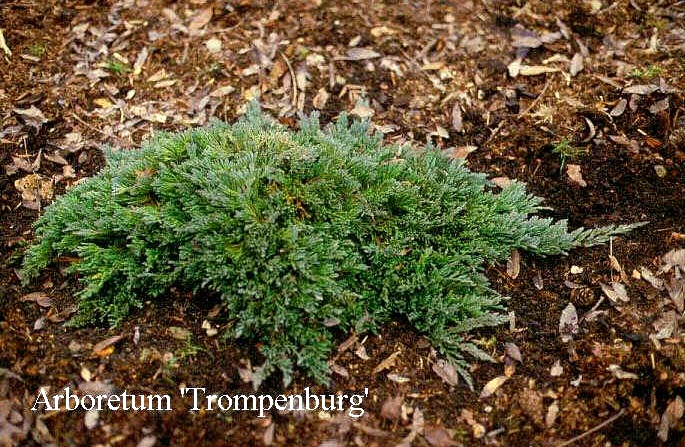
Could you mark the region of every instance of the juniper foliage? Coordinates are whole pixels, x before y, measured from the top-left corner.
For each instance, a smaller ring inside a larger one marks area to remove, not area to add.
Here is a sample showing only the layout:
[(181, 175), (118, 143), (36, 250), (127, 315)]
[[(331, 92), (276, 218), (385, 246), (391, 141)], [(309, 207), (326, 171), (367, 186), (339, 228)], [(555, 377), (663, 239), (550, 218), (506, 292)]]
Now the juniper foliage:
[(134, 309), (178, 286), (200, 293), (219, 293), (231, 323), (227, 334), (259, 345), (264, 359), (259, 376), (265, 377), (280, 369), (287, 385), (296, 367), (321, 382), (327, 381), (327, 359), (333, 347), (335, 331), (371, 331), (392, 318), (403, 318), (431, 340), (435, 347), (453, 363), (468, 382), (466, 353), (482, 358), (489, 357), (468, 340), (469, 330), (502, 323), (502, 297), (491, 289), (483, 272), (483, 265), (506, 259), (514, 248), (542, 255), (564, 254), (572, 248), (606, 242), (611, 235), (631, 230), (630, 225), (568, 231), (566, 222), (536, 217), (542, 199), (526, 193), (524, 186), (515, 182), (497, 194), (485, 175), (471, 172), (460, 161), (446, 158), (434, 147), (421, 151), (382, 144), (380, 136), (369, 132), (367, 122), (350, 122), (344, 115), (323, 131), (315, 114), (301, 122), (299, 131), (292, 131), (263, 116), (254, 106), (238, 123), (158, 135), (138, 150), (106, 151), (107, 165), (100, 173), (72, 188), (48, 207), (35, 225), (35, 241), (26, 254), (22, 273), (27, 283), (63, 255), (77, 259), (68, 268), (82, 281), (76, 323), (105, 322), (115, 326)]

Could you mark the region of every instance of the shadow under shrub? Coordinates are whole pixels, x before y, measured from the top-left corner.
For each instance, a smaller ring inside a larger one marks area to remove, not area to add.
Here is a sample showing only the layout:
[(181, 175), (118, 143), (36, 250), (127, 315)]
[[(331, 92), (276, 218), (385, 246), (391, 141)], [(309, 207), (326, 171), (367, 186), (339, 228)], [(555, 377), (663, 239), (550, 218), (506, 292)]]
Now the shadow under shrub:
[(290, 130), (264, 117), (255, 106), (237, 123), (156, 136), (139, 150), (106, 152), (107, 166), (97, 175), (76, 186), (48, 207), (35, 225), (36, 240), (26, 253), (23, 270), (26, 283), (43, 268), (63, 255), (77, 258), (68, 268), (83, 282), (75, 324), (105, 322), (114, 326), (145, 301), (167, 293), (172, 286), (182, 286), (197, 292), (210, 290), (219, 294), (231, 321), (229, 335), (258, 343), (265, 360), (257, 376), (263, 378), (280, 369), (287, 385), (296, 366), (318, 381), (327, 380), (327, 359), (333, 347), (332, 327), (355, 331), (373, 330), (392, 317), (403, 316), (468, 378), (465, 352), (480, 358), (488, 357), (466, 338), (471, 329), (502, 323), (501, 297), (489, 287), (482, 265), (504, 259), (516, 248), (542, 255), (561, 254), (576, 246), (602, 243), (612, 234), (628, 231), (632, 225), (568, 232), (565, 221), (555, 222), (534, 216), (542, 200), (526, 193), (523, 184), (515, 183), (496, 194), (484, 175), (470, 172), (461, 161), (446, 158), (434, 148), (421, 151), (382, 145), (380, 136), (369, 133), (366, 122), (349, 123), (345, 116), (322, 131), (315, 115), (301, 122), (299, 131)]

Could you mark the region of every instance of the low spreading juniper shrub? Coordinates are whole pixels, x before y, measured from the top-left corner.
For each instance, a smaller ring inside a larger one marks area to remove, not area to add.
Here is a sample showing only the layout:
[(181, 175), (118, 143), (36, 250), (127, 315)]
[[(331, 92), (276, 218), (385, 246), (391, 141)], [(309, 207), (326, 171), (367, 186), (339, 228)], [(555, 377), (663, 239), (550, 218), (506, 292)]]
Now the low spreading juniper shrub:
[(264, 362), (257, 376), (262, 378), (280, 370), (287, 385), (296, 366), (323, 383), (328, 375), (327, 359), (333, 347), (334, 331), (374, 330), (392, 318), (404, 318), (420, 332), (468, 378), (465, 352), (484, 359), (488, 356), (467, 340), (469, 330), (502, 323), (502, 297), (491, 289), (483, 272), (484, 264), (504, 260), (515, 248), (541, 255), (560, 255), (577, 246), (589, 246), (607, 241), (610, 235), (627, 231), (634, 226), (613, 226), (568, 232), (566, 222), (535, 217), (542, 199), (526, 193), (523, 185), (515, 182), (498, 193), (484, 175), (470, 172), (461, 161), (447, 158), (434, 148), (419, 151), (382, 144), (380, 136), (369, 132), (366, 122), (349, 123), (346, 115), (322, 131), (315, 115), (301, 122), (299, 131), (292, 131), (263, 116), (255, 106), (239, 122), (157, 136), (138, 150), (106, 151), (107, 166), (97, 175), (77, 185), (49, 206), (35, 224), (35, 241), (26, 254), (22, 273), (27, 283), (48, 265), (65, 256), (75, 259), (67, 269), (82, 281), (76, 325), (102, 321), (114, 326), (145, 301), (167, 293), (175, 285), (200, 293), (219, 293), (230, 321), (228, 334), (259, 345)]

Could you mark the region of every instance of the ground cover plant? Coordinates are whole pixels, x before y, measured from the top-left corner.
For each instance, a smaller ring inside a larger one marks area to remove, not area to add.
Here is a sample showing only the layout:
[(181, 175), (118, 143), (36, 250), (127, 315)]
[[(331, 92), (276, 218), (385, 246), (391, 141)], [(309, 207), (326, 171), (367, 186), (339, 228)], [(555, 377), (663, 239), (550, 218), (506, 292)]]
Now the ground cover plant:
[(502, 297), (489, 286), (483, 266), (506, 258), (517, 248), (541, 255), (563, 254), (575, 247), (605, 243), (611, 235), (631, 230), (630, 225), (568, 231), (566, 222), (537, 217), (542, 199), (527, 193), (523, 184), (515, 182), (498, 192), (483, 174), (470, 172), (461, 160), (448, 158), (432, 147), (421, 150), (384, 144), (363, 120), (350, 123), (345, 115), (322, 131), (316, 115), (303, 120), (295, 132), (269, 119), (254, 106), (235, 125), (219, 124), (175, 134), (160, 134), (137, 150), (108, 150), (106, 167), (98, 174), (72, 188), (48, 207), (35, 225), (36, 240), (26, 253), (23, 272), (27, 283), (49, 264), (68, 258), (68, 271), (77, 274), (84, 286), (79, 295), (79, 313), (74, 323), (105, 322), (114, 326), (146, 301), (167, 293), (176, 285), (200, 294), (219, 294), (230, 322), (227, 334), (259, 345), (264, 361), (258, 375), (261, 379), (280, 369), (286, 385), (297, 367), (319, 381), (327, 380), (327, 361), (337, 332), (374, 330), (392, 318), (405, 318), (468, 378), (465, 352), (483, 359), (488, 356), (467, 339), (469, 330), (502, 322)]

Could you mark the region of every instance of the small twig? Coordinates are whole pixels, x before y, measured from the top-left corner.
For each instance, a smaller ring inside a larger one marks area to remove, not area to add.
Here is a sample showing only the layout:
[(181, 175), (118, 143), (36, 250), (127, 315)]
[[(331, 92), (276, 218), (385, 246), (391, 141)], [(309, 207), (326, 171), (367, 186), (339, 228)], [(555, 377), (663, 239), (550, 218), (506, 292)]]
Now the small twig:
[(110, 136), (105, 132), (91, 125), (82, 119), (75, 113), (72, 112), (72, 115), (75, 119), (88, 128), (99, 133), (108, 137)]
[(285, 62), (289, 70), (291, 78), (292, 90), (292, 97), (291, 104), (293, 107), (297, 107), (298, 97), (298, 88), (296, 76), (291, 63), (284, 53), (280, 53)]
[(518, 117), (520, 119), (526, 116), (539, 102), (542, 98), (546, 92), (550, 85), (552, 80), (556, 76), (552, 75), (547, 78), (546, 82), (541, 91), (537, 96), (531, 103)]
[(577, 436), (561, 443), (556, 447), (564, 447), (573, 443), (601, 429), (610, 424), (622, 416), (625, 412), (625, 408), (622, 408), (618, 413), (596, 426)]
[(329, 82), (329, 89), (332, 91), (336, 84), (335, 69), (333, 62), (329, 62), (328, 68)]
[[(611, 236), (609, 239), (609, 255), (610, 259), (613, 258), (613, 239)], [(610, 268), (611, 281), (614, 282), (614, 277), (613, 268), (614, 267)]]
[(485, 144), (487, 144), (491, 142), (499, 132), (503, 126), (506, 120), (507, 119), (502, 119), (495, 128), (487, 139)]
[(412, 60), (414, 62), (418, 63), (419, 60), (424, 58), (426, 57), (428, 53), (439, 41), (440, 40), (436, 38), (432, 38), (416, 55)]

